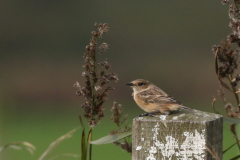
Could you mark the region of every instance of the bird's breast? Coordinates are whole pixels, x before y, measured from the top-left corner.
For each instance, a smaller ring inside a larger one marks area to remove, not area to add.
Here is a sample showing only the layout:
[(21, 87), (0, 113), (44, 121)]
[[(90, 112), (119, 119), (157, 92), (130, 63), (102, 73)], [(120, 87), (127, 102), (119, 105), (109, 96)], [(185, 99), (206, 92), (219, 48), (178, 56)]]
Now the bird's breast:
[(134, 99), (138, 106), (142, 109), (147, 112), (152, 112), (156, 110), (153, 110), (153, 106), (155, 106), (155, 104), (150, 104), (145, 102), (145, 100), (144, 100), (140, 98), (139, 98), (137, 94), (134, 94)]
[(138, 106), (142, 108), (142, 106), (143, 108), (146, 104), (144, 100), (139, 98), (137, 94), (134, 94), (134, 99)]

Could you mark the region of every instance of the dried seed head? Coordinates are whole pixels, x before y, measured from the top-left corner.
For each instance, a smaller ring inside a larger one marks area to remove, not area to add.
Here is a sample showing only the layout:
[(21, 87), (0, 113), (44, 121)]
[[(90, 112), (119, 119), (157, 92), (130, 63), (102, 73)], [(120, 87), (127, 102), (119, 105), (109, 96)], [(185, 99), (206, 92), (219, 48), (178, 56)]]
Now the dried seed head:
[(98, 91), (102, 89), (100, 86), (95, 86), (95, 90)]
[(86, 51), (88, 51), (89, 52), (91, 47), (88, 45), (86, 47)]
[(106, 43), (102, 43), (99, 47), (100, 52), (98, 53), (102, 54), (104, 52), (102, 51), (106, 51), (108, 48), (108, 44)]
[[(77, 94), (80, 95), (84, 96), (84, 97), (86, 101), (82, 106), (82, 107), (84, 111), (84, 117), (88, 119), (89, 126), (93, 128), (96, 124), (100, 122), (101, 118), (105, 116), (103, 112), (105, 108), (101, 105), (106, 101), (109, 91), (114, 89), (113, 87), (109, 87), (105, 89), (103, 89), (99, 85), (103, 85), (110, 82), (112, 80), (117, 81), (118, 79), (117, 75), (114, 73), (107, 74), (106, 71), (107, 70), (111, 67), (107, 60), (106, 61), (98, 63), (96, 57), (96, 53), (100, 52), (101, 54), (109, 48), (109, 45), (106, 43), (102, 43), (102, 44), (98, 46), (97, 44), (98, 40), (98, 38), (102, 37), (103, 34), (107, 32), (109, 28), (107, 24), (103, 23), (105, 24), (100, 23), (100, 24), (95, 23), (95, 29), (92, 33), (92, 37), (90, 40), (89, 45), (86, 46), (86, 51), (84, 54), (83, 58), (85, 59), (85, 63), (83, 66), (86, 70), (82, 72), (82, 76), (85, 77), (85, 87), (81, 87), (78, 82), (73, 86), (78, 88), (77, 89)], [(98, 70), (96, 69), (98, 64), (99, 64), (102, 69)]]
[(224, 5), (225, 5), (229, 4), (229, 0), (223, 0), (220, 2)]
[[(104, 62), (100, 62), (99, 65), (100, 67), (106, 70), (107, 70), (112, 66), (107, 62), (109, 61), (102, 61)], [(102, 74), (102, 73), (101, 72), (101, 74)]]

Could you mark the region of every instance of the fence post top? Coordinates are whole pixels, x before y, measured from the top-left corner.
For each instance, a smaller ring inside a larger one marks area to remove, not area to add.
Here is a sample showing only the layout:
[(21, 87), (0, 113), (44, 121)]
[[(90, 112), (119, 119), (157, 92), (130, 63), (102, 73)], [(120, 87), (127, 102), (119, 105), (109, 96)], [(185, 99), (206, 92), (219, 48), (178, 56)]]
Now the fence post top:
[(183, 121), (200, 122), (206, 122), (215, 120), (223, 117), (222, 115), (213, 113), (196, 110), (189, 111), (189, 110), (184, 109), (180, 109), (180, 110), (168, 115), (155, 115), (152, 117), (148, 116), (142, 117), (138, 117), (134, 118), (134, 121), (151, 121), (155, 120), (164, 121)]

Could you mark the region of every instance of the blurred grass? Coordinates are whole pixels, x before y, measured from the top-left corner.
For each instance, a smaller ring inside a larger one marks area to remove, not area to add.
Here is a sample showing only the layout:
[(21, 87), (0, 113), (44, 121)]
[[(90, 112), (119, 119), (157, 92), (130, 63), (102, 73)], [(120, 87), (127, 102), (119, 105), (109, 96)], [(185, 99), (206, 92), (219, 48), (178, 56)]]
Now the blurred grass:
[[(10, 148), (3, 151), (0, 159), (7, 160), (37, 160), (41, 154), (45, 151), (52, 142), (62, 135), (73, 129), (80, 124), (77, 114), (81, 113), (81, 108), (79, 108), (77, 103), (72, 105), (62, 104), (63, 105), (58, 104), (44, 105), (44, 108), (49, 108), (48, 111), (43, 110), (39, 104), (22, 106), (0, 106), (2, 115), (0, 119), (1, 121), (1, 140), (0, 145), (16, 141), (27, 141), (35, 145), (37, 149), (33, 156), (29, 154), (29, 152), (25, 150), (18, 151)], [(102, 159), (115, 159), (113, 160), (131, 159), (131, 155), (112, 144), (107, 144), (103, 145), (93, 145), (93, 160)], [(68, 153), (80, 154), (80, 148), (81, 132), (79, 129), (70, 139), (64, 141), (49, 154), (46, 159), (59, 154)], [(110, 130), (116, 129), (116, 126), (110, 122), (110, 108), (112, 104), (108, 102), (106, 110), (107, 115), (106, 116), (101, 123), (94, 128), (93, 139), (95, 140), (108, 134)], [(224, 124), (224, 135), (223, 148), (225, 149), (235, 142), (227, 124)], [(128, 123), (132, 124), (132, 119), (143, 112), (135, 105), (133, 106), (136, 110), (134, 113), (128, 104), (123, 104), (124, 112), (129, 114)], [(236, 145), (224, 155), (224, 159), (228, 159), (235, 156), (238, 152)], [(13, 112), (11, 112), (17, 108), (21, 107), (23, 110), (27, 108), (28, 112), (20, 115)], [(65, 108), (68, 107), (68, 110), (58, 110), (61, 108)], [(203, 108), (203, 109), (211, 111), (211, 108)], [(66, 159), (66, 157), (62, 157), (58, 159), (61, 160)], [(67, 159), (75, 159), (70, 157)], [(201, 107), (197, 105), (196, 107)]]
[[(233, 135), (230, 130), (229, 127), (230, 126), (226, 123), (224, 123), (224, 127), (223, 134), (224, 138), (223, 139), (223, 150), (224, 150), (233, 144), (237, 142), (234, 139)], [(223, 160), (227, 160), (232, 158), (238, 155), (239, 155), (239, 153), (237, 145), (236, 145), (228, 151), (223, 155)], [(238, 133), (238, 138), (239, 136), (239, 129), (240, 129), (238, 125), (236, 129)]]
[[(50, 106), (44, 106), (52, 109), (52, 111), (45, 112), (38, 107), (34, 107), (31, 111), (26, 114), (22, 115), (11, 115), (11, 113), (3, 112), (1, 119), (2, 124), (1, 125), (1, 141), (0, 145), (15, 141), (19, 141), (23, 140), (27, 141), (31, 143), (36, 146), (36, 151), (33, 156), (29, 154), (29, 152), (25, 150), (18, 151), (10, 148), (3, 151), (0, 159), (15, 160), (15, 159), (22, 160), (35, 160), (39, 158), (41, 154), (45, 151), (52, 142), (62, 135), (66, 133), (80, 124), (78, 117), (78, 114), (82, 111), (77, 109), (79, 107), (74, 108), (69, 107), (70, 111), (57, 111), (58, 108), (63, 108), (67, 106), (56, 106), (52, 105)], [(123, 159), (131, 159), (129, 154), (112, 144), (101, 145), (103, 146), (93, 145), (93, 159), (114, 159), (118, 160)], [(80, 148), (81, 132), (79, 129), (71, 138), (63, 142), (58, 146), (48, 155), (46, 159), (58, 154), (67, 153), (71, 153), (80, 154)], [(100, 124), (94, 128), (93, 136), (94, 140), (100, 138), (108, 134), (111, 129), (113, 130), (117, 128), (113, 123), (109, 122), (110, 118), (109, 113)], [(14, 106), (8, 106), (8, 108), (14, 108)], [(66, 157), (58, 158), (59, 159), (66, 159)], [(73, 158), (67, 158), (70, 159), (75, 159)]]

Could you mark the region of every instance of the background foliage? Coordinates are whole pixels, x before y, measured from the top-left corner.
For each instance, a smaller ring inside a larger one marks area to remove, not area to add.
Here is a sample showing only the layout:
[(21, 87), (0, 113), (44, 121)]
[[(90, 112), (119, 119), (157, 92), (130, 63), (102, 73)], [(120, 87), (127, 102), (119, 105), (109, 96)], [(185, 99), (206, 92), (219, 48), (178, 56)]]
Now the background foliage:
[[(103, 61), (107, 59), (113, 64), (111, 70), (119, 75), (120, 81), (114, 85), (115, 90), (111, 93), (108, 101), (104, 107), (109, 118), (104, 118), (102, 122), (94, 128), (97, 133), (93, 135), (93, 139), (97, 139), (106, 135), (117, 127), (110, 123), (110, 110), (114, 100), (123, 105), (124, 112), (129, 114), (128, 120), (131, 124), (131, 119), (144, 111), (137, 107), (131, 96), (131, 91), (125, 84), (134, 79), (141, 78), (149, 80), (177, 99), (186, 106), (200, 110), (212, 112), (211, 104), (213, 96), (217, 94), (218, 85), (214, 69), (214, 56), (211, 51), (212, 44), (219, 44), (221, 39), (225, 39), (231, 31), (229, 27), (228, 7), (224, 6), (218, 1), (192, 1), (188, 0), (171, 2), (172, 1), (110, 1), (106, 0), (98, 1), (67, 1), (63, 0), (41, 1), (26, 0), (22, 1), (11, 0), (13, 1), (2, 1), (0, 7), (1, 15), (0, 36), (0, 127), (0, 146), (13, 141), (28, 141), (35, 145), (37, 149), (33, 156), (26, 151), (18, 151), (7, 149), (1, 155), (0, 159), (35, 159), (58, 137), (79, 125), (78, 115), (83, 110), (79, 107), (83, 102), (75, 93), (75, 89), (71, 86), (77, 80), (81, 83), (84, 59), (82, 57), (90, 38), (89, 34), (92, 30), (94, 22), (107, 22), (111, 28), (105, 39), (110, 45), (106, 53), (101, 56)], [(130, 155), (111, 144), (93, 147), (94, 152), (93, 159), (105, 159), (106, 155), (103, 150), (109, 150), (108, 158), (118, 160), (126, 158), (130, 159)], [(77, 131), (72, 138), (59, 145), (50, 155), (53, 155), (64, 152), (80, 153), (80, 138), (81, 132)], [(231, 133), (226, 126), (224, 132), (224, 149), (235, 142)], [(225, 158), (231, 155), (238, 150), (236, 148), (226, 153)], [(218, 100), (215, 105), (219, 112), (222, 106)], [(227, 97), (229, 101), (234, 97)]]

